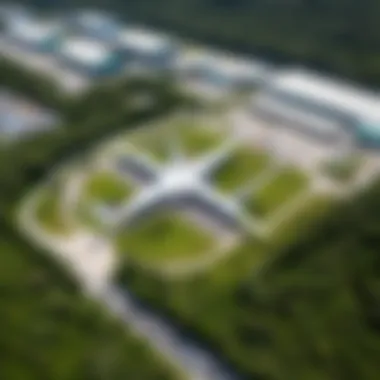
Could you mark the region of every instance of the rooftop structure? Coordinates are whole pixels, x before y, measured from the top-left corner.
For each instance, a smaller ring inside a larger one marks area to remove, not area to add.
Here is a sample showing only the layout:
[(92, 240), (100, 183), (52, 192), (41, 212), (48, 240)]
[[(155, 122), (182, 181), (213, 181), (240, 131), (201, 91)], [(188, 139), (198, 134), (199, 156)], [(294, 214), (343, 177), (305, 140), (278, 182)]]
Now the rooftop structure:
[(263, 63), (248, 59), (240, 58), (227, 54), (203, 52), (204, 51), (190, 52), (178, 60), (177, 67), (180, 72), (196, 76), (200, 79), (215, 85), (224, 87), (246, 85), (253, 85), (261, 83), (265, 76), (267, 68)]
[(174, 58), (176, 53), (176, 47), (174, 42), (170, 37), (151, 31), (140, 28), (127, 28), (122, 31), (119, 36), (119, 49), (124, 52), (128, 59), (134, 60), (140, 63), (157, 66), (162, 65), (167, 66), (174, 62)]
[(24, 14), (18, 14), (10, 18), (5, 23), (5, 32), (8, 38), (25, 48), (41, 51), (47, 51), (49, 52), (53, 50), (59, 45), (61, 28), (58, 22), (47, 20), (41, 20), (27, 16)]
[(303, 69), (291, 69), (282, 71), (274, 75), (264, 88), (259, 96), (254, 99), (255, 108), (280, 119), (285, 122), (301, 125), (304, 130), (307, 125), (309, 131), (329, 138), (333, 136), (338, 137), (342, 132), (347, 131), (360, 134), (363, 125), (370, 126), (374, 133), (380, 137), (380, 97), (376, 94), (367, 90), (351, 85), (346, 82), (322, 75)]
[(121, 61), (115, 52), (104, 44), (87, 38), (69, 38), (63, 42), (59, 52), (59, 56), (63, 63), (80, 72), (87, 75), (111, 75), (117, 73), (121, 68)]
[[(117, 209), (108, 214), (108, 222), (112, 230), (116, 231), (158, 209), (182, 206), (189, 206), (206, 210), (222, 223), (240, 230), (250, 229), (250, 223), (237, 198), (225, 196), (208, 183), (208, 176), (226, 160), (227, 160), (236, 147), (237, 141), (232, 139), (215, 150), (196, 160), (188, 160), (183, 157), (177, 147), (172, 144), (171, 148), (172, 152), (170, 161), (165, 166), (159, 166), (154, 162), (146, 159), (142, 160), (138, 155), (133, 155), (121, 157), (118, 167), (128, 174), (130, 166), (129, 161), (138, 161), (139, 165), (132, 165), (143, 172), (147, 180), (146, 186), (131, 199)], [(151, 173), (147, 177), (145, 173)]]

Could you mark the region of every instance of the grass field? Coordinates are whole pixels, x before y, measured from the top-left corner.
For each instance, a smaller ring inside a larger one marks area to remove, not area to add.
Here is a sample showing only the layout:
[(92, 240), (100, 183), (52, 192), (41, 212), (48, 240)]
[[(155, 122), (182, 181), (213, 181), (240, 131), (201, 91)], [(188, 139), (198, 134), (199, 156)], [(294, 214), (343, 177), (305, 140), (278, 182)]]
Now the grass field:
[(84, 193), (87, 198), (92, 200), (92, 201), (105, 203), (110, 204), (116, 204), (128, 199), (128, 197), (132, 195), (133, 191), (133, 187), (127, 183), (124, 179), (120, 178), (115, 174), (108, 172), (104, 171), (95, 173), (89, 177), (85, 187)]
[(62, 234), (68, 231), (68, 227), (63, 220), (62, 213), (60, 209), (60, 199), (58, 193), (49, 188), (47, 188), (42, 191), (36, 210), (36, 217), (39, 223), (48, 231), (52, 233)]
[(179, 125), (177, 129), (177, 134), (179, 138), (180, 145), (183, 150), (184, 154), (189, 157), (192, 157), (200, 155), (217, 148), (221, 144), (225, 141), (225, 137), (222, 132), (219, 132), (211, 129), (206, 125), (202, 125), (194, 124), (188, 123), (190, 124)]
[(127, 146), (131, 145), (136, 148), (143, 153), (147, 154), (157, 161), (160, 162), (164, 162), (168, 160), (170, 155), (169, 146), (167, 139), (169, 135), (166, 128), (160, 128), (155, 131), (145, 130), (135, 132), (134, 134), (128, 137), (127, 142)]
[(223, 191), (229, 192), (235, 190), (244, 185), (249, 183), (253, 178), (264, 171), (269, 166), (270, 158), (265, 153), (254, 151), (253, 148), (243, 147), (236, 150), (228, 160), (214, 173), (213, 180), (215, 185)]
[(302, 192), (307, 187), (308, 181), (307, 177), (301, 172), (288, 168), (290, 169), (284, 169), (270, 182), (247, 200), (246, 205), (248, 211), (252, 214), (258, 215), (260, 217), (266, 217), (272, 213), (277, 211), (282, 206)]
[(180, 259), (189, 259), (206, 254), (214, 246), (214, 240), (212, 236), (202, 231), (194, 224), (177, 214), (169, 213), (171, 214), (157, 214), (140, 223), (125, 233), (119, 236), (117, 240), (117, 246), (119, 251), (126, 254), (135, 259), (143, 262), (156, 263)]

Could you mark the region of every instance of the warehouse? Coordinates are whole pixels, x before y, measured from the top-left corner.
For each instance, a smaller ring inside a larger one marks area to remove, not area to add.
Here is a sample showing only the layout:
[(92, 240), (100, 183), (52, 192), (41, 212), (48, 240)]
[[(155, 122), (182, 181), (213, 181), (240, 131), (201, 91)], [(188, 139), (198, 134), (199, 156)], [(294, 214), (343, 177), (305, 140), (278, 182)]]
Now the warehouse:
[(51, 53), (58, 48), (61, 38), (61, 29), (59, 23), (53, 21), (36, 19), (31, 17), (27, 17), (23, 15), (19, 15), (8, 19), (5, 23), (5, 34), (7, 39), (13, 44), (15, 44), (27, 50), (31, 50), (37, 52)]
[(112, 49), (101, 43), (87, 38), (79, 38), (73, 37), (65, 40), (60, 49), (58, 55), (61, 64), (83, 76), (90, 77), (102, 77), (116, 75), (123, 69), (123, 63), (121, 57)]
[(174, 41), (168, 36), (138, 28), (127, 28), (120, 34), (119, 41), (119, 48), (127, 61), (139, 65), (146, 68), (155, 69), (169, 69), (173, 67), (178, 50)]
[(314, 136), (321, 138), (326, 141), (337, 141), (348, 134), (368, 136), (379, 139), (380, 135), (378, 131), (380, 126), (380, 99), (376, 94), (349, 84), (343, 81), (328, 77), (303, 69), (296, 68), (282, 71), (274, 75), (271, 79), (262, 89), (259, 95), (253, 98), (253, 107), (255, 112), (282, 124), (286, 124)]

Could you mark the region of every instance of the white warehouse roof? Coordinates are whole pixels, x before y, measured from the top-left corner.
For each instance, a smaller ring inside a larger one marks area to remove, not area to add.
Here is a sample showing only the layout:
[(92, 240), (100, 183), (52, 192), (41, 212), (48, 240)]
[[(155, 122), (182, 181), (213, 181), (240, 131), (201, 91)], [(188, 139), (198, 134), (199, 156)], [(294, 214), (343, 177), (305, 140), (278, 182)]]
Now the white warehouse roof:
[(266, 69), (266, 65), (262, 62), (247, 58), (243, 58), (229, 54), (217, 52), (213, 52), (202, 50), (191, 51), (182, 55), (178, 60), (178, 69), (188, 69), (194, 67), (204, 67), (211, 68), (223, 76), (233, 78), (239, 77), (243, 78), (250, 77), (260, 77)]
[(35, 42), (42, 41), (53, 36), (59, 32), (59, 27), (58, 23), (51, 21), (43, 21), (26, 18), (16, 18), (18, 19), (9, 22), (8, 27), (8, 33), (14, 37), (19, 38), (26, 41)]
[(206, 58), (209, 65), (214, 67), (223, 74), (227, 76), (244, 76), (256, 74), (260, 75), (263, 69), (264, 69), (264, 65), (256, 61), (251, 60), (234, 56), (229, 54), (212, 54)]
[(111, 50), (101, 43), (89, 39), (83, 38), (73, 38), (65, 40), (61, 47), (60, 54), (66, 58), (71, 60), (76, 61), (81, 64), (88, 65), (95, 65), (100, 64), (109, 59), (112, 53)]
[(148, 31), (144, 29), (140, 28), (128, 28), (123, 30), (120, 34), (119, 42), (122, 47), (129, 48), (135, 50), (139, 50), (146, 53), (154, 53), (159, 52), (167, 48), (172, 42), (170, 37), (159, 34), (153, 31)]
[(372, 92), (326, 76), (303, 69), (292, 69), (288, 70), (284, 70), (273, 77), (268, 85), (274, 90), (287, 93), (304, 98), (305, 100), (329, 106), (331, 108), (368, 118), (380, 119), (380, 97), (376, 94)]

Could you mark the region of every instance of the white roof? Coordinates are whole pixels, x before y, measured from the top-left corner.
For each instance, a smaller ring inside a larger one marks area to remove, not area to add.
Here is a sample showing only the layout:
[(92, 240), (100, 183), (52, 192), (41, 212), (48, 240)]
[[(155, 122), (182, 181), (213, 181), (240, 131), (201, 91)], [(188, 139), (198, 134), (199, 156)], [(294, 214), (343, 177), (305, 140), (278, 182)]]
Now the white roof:
[(120, 39), (119, 39), (121, 46), (133, 49), (140, 50), (144, 52), (156, 52), (166, 48), (171, 42), (169, 37), (158, 34), (139, 28), (128, 28), (123, 30), (120, 34)]
[(233, 77), (260, 76), (263, 72), (265, 67), (263, 63), (249, 59), (236, 56), (229, 54), (225, 54), (217, 52), (204, 51), (191, 51), (188, 53), (183, 55), (179, 60), (179, 65), (186, 68), (187, 67), (195, 65), (199, 65), (211, 67), (223, 75)]
[(101, 63), (110, 58), (112, 53), (106, 46), (98, 42), (89, 39), (83, 38), (71, 38), (64, 42), (61, 48), (61, 55), (62, 55), (72, 60), (78, 61), (79, 63), (89, 65), (95, 65)]
[(332, 108), (353, 114), (360, 117), (373, 118), (380, 121), (380, 98), (377, 94), (349, 84), (343, 81), (339, 81), (313, 72), (302, 69), (285, 70), (276, 75), (270, 83), (270, 87), (276, 90), (290, 93), (316, 103), (327, 105)]
[(36, 42), (41, 41), (52, 36), (59, 31), (58, 24), (54, 22), (44, 22), (28, 19), (21, 18), (9, 23), (9, 32), (14, 36), (18, 38), (22, 38), (24, 40)]
[(236, 76), (243, 76), (247, 75), (260, 74), (263, 69), (263, 65), (257, 62), (245, 58), (237, 57), (233, 55), (214, 54), (207, 57), (208, 64), (213, 66), (225, 75)]

